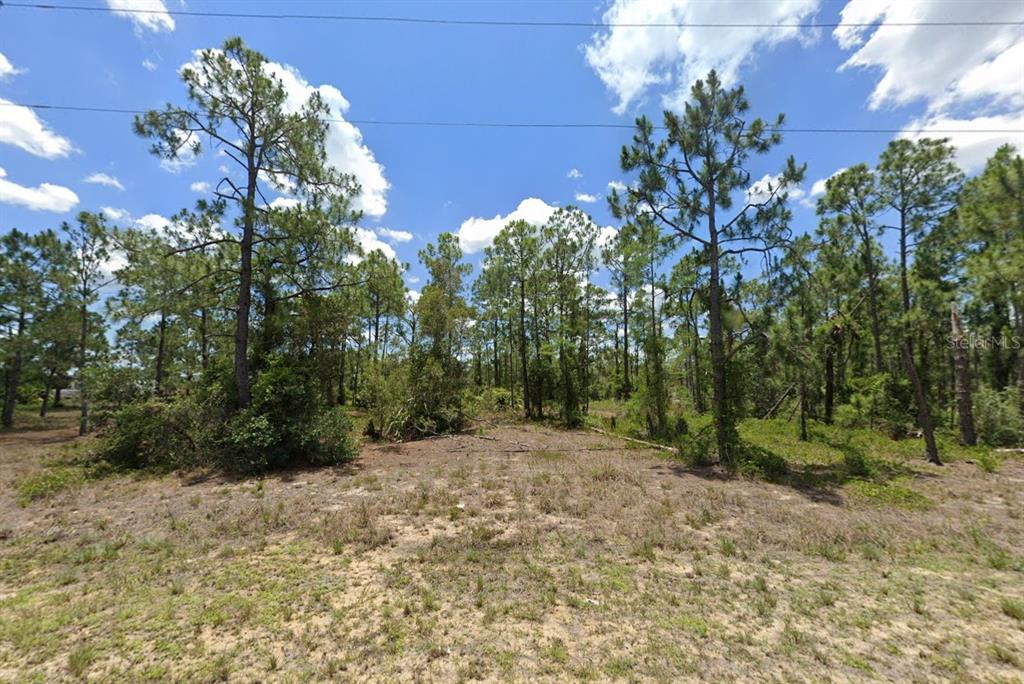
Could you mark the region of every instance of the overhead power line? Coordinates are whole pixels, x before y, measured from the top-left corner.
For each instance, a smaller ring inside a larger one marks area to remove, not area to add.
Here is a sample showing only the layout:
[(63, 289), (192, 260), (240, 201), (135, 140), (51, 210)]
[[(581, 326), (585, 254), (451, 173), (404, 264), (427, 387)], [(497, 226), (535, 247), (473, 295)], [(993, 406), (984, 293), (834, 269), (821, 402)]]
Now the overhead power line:
[[(470, 128), (551, 129), (635, 129), (634, 124), (618, 123), (545, 122), (505, 122), (414, 120), (344, 119), (327, 117), (326, 121), (336, 123), (346, 123), (363, 126), (373, 125), (403, 127)], [(962, 134), (1024, 134), (1024, 128), (951, 129), (947, 128), (852, 128), (830, 127), (795, 127), (784, 126), (776, 128), (768, 126), (768, 130), (777, 130), (782, 133), (831, 134), (932, 134), (939, 135)], [(125, 108), (10, 102), (0, 102), (0, 107), (24, 107), (45, 111), (63, 111), (83, 113), (145, 114), (147, 110)], [(657, 130), (664, 126), (655, 126)]]
[(609, 28), (744, 28), (811, 29), (816, 28), (963, 27), (1024, 26), (1024, 20), (1017, 21), (971, 20), (880, 22), (784, 22), (772, 23), (750, 22), (661, 22), (651, 23), (562, 21), (552, 20), (516, 20), (462, 19), (427, 17), (309, 13), (236, 12), (181, 9), (115, 8), (106, 6), (49, 4), (0, 0), (0, 6), (21, 9), (149, 15), (167, 15), (175, 17), (198, 17), (273, 20), (324, 20), (357, 22), (466, 26), (576, 28), (598, 29)]

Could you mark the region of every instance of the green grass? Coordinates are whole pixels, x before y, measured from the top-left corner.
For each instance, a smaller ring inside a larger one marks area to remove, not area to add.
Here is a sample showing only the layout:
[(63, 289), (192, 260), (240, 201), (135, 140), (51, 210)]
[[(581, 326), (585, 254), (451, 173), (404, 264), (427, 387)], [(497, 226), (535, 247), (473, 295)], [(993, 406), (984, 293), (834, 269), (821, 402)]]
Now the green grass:
[(85, 482), (87, 478), (85, 469), (79, 466), (62, 464), (48, 467), (41, 471), (25, 478), (18, 486), (18, 501), (20, 506), (26, 506), (35, 501), (47, 498), (57, 493)]
[(853, 480), (844, 487), (850, 492), (854, 498), (878, 506), (891, 506), (908, 510), (928, 510), (934, 506), (934, 501), (912, 489), (897, 482), (877, 482), (866, 480)]

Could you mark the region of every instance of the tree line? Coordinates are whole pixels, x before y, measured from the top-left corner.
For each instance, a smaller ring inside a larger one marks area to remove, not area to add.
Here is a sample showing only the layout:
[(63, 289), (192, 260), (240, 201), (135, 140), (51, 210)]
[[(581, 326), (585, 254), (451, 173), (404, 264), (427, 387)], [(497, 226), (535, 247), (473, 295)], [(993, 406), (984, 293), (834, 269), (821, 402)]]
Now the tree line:
[[(3, 426), (12, 426), (17, 403), (36, 405), (42, 416), (73, 384), (83, 433), (90, 430), (93, 404), (99, 406), (108, 458), (135, 465), (176, 466), (208, 461), (252, 471), (295, 461), (336, 462), (352, 454), (350, 407), (363, 409), (371, 436), (395, 439), (460, 430), (480, 405), (582, 426), (594, 400), (621, 400), (635, 429), (656, 440), (700, 439), (708, 454), (733, 467), (745, 457), (737, 422), (791, 412), (804, 439), (811, 421), (884, 430), (899, 438), (919, 430), (927, 458), (939, 464), (942, 435), (953, 434), (964, 443), (1019, 444), (1024, 393), (1024, 163), (1016, 149), (1001, 147), (978, 176), (966, 180), (946, 139), (893, 140), (876, 160), (847, 168), (828, 179), (812, 231), (794, 231), (790, 195), (804, 179), (804, 167), (790, 156), (774, 174), (754, 183), (748, 166), (782, 144), (783, 116), (767, 121), (751, 116), (743, 87), (725, 88), (714, 72), (695, 84), (683, 112), (665, 112), (660, 127), (642, 116), (619, 158), (627, 183), (608, 197), (617, 228), (600, 227), (579, 207), (558, 208), (543, 225), (511, 220), (486, 249), (475, 279), (454, 234), (442, 233), (418, 255), (429, 276), (417, 300), (403, 283), (404, 265), (377, 251), (364, 254), (355, 241), (357, 181), (328, 164), (325, 149), (329, 110), (316, 94), (296, 110), (262, 55), (233, 38), (181, 71), (186, 101), (136, 117), (134, 132), (152, 141), (152, 153), (172, 162), (214, 148), (231, 167), (209, 198), (179, 212), (161, 230), (115, 227), (100, 213), (85, 212), (56, 231), (6, 233), (0, 246), (0, 349), (4, 367)], [(711, 414), (710, 435), (686, 435), (688, 415)], [(292, 202), (270, 202), (268, 192), (286, 193)]]

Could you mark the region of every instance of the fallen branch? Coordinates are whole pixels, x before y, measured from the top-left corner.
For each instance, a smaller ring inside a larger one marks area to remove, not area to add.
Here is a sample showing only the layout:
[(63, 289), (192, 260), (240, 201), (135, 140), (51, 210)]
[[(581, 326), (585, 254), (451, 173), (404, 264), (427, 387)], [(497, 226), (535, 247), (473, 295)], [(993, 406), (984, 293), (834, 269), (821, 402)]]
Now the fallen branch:
[(652, 448), (657, 449), (671, 453), (678, 454), (680, 450), (669, 446), (646, 441), (634, 438), (607, 432), (591, 426), (590, 430), (602, 435), (640, 444)]
[(767, 420), (775, 412), (788, 396), (790, 392), (795, 388), (795, 382), (789, 386), (772, 406), (765, 414), (761, 420)]

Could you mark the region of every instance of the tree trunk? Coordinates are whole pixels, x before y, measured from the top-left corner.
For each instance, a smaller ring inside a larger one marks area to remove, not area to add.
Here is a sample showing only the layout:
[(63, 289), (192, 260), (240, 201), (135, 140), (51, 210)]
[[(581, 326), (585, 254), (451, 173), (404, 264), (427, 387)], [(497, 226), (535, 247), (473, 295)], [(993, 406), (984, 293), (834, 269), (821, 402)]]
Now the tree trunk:
[(166, 313), (161, 309), (158, 327), (158, 345), (157, 354), (155, 362), (155, 395), (162, 395), (164, 372), (164, 360), (166, 345)]
[(243, 232), (240, 247), (241, 252), (240, 259), (239, 292), (236, 310), (236, 326), (234, 336), (234, 376), (236, 388), (236, 401), (239, 409), (248, 408), (251, 402), (251, 393), (249, 371), (248, 350), (252, 279), (252, 264), (255, 222), (255, 199), (258, 180), (252, 131), (250, 129), (247, 164), (248, 172), (245, 204), (243, 208)]
[(86, 358), (87, 352), (88, 314), (87, 306), (83, 303), (80, 307), (80, 332), (79, 339), (78, 372), (80, 403), (79, 435), (83, 436), (89, 432), (89, 402), (85, 374)]
[(51, 374), (47, 373), (44, 376), (44, 388), (41, 397), (41, 404), (39, 414), (40, 418), (45, 418), (48, 410), (48, 403), (51, 385), (52, 383)]
[(339, 372), (339, 386), (338, 401), (339, 405), (344, 405), (347, 403), (346, 370), (347, 337), (343, 335), (341, 342)]
[(208, 369), (209, 358), (208, 335), (208, 314), (205, 307), (200, 310), (200, 347), (201, 367), (204, 374)]
[(524, 412), (526, 417), (530, 418), (532, 414), (529, 393), (529, 388), (527, 362), (526, 329), (525, 326), (525, 280), (522, 276), (519, 283), (520, 287), (520, 354), (521, 371), (523, 386), (523, 394)]
[(716, 443), (719, 460), (730, 466), (735, 465), (735, 448), (737, 439), (727, 395), (726, 361), (721, 312), (721, 291), (718, 237), (715, 212), (716, 201), (714, 189), (708, 191), (708, 213), (710, 272), (709, 330), (712, 372), (712, 407), (714, 416)]
[(621, 292), (623, 316), (623, 390), (622, 388), (623, 399), (629, 399), (632, 392), (629, 373), (630, 358), (629, 357), (629, 328), (628, 289), (625, 282), (625, 271), (623, 271), (623, 283)]
[(880, 315), (878, 304), (878, 293), (877, 276), (871, 248), (870, 237), (864, 229), (862, 233), (865, 267), (868, 280), (869, 308), (869, 313), (871, 320), (871, 329), (874, 347), (874, 368), (876, 373), (883, 373), (883, 358), (882, 353)]
[(825, 358), (824, 362), (825, 370), (824, 418), (826, 424), (831, 425), (833, 421), (835, 394), (835, 346), (834, 342), (837, 336), (837, 329), (834, 325), (831, 331), (830, 338), (825, 347)]
[(8, 371), (2, 414), (2, 425), (8, 428), (12, 427), (18, 391), (20, 385), (24, 358), (22, 346), (26, 317), (25, 309), (20, 309), (14, 344), (15, 351), (11, 365)]
[[(915, 364), (909, 322), (903, 321), (904, 341), (902, 349), (903, 361), (914, 392), (918, 411), (918, 422), (925, 440), (927, 459), (934, 464), (941, 465), (940, 459), (934, 433), (934, 428), (924, 382)], [(900, 270), (901, 294), (905, 316), (909, 316), (911, 305), (907, 269), (907, 235), (906, 212), (901, 210), (900, 219)]]
[(967, 351), (964, 345), (964, 335), (955, 300), (951, 305), (951, 318), (952, 340), (955, 368), (955, 392), (959, 421), (961, 444), (973, 446), (977, 443), (972, 407), (970, 376), (969, 361)]

